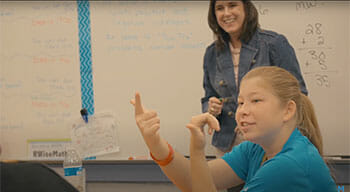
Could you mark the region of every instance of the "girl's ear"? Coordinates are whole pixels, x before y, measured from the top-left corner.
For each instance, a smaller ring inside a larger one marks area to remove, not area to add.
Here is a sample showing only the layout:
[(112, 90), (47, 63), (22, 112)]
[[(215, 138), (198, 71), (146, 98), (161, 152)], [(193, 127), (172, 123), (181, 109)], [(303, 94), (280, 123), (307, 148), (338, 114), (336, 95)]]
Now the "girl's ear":
[(283, 121), (286, 122), (292, 119), (292, 117), (293, 119), (295, 115), (297, 110), (296, 104), (293, 100), (289, 100), (291, 101), (288, 101), (285, 107), (284, 115), (283, 117)]

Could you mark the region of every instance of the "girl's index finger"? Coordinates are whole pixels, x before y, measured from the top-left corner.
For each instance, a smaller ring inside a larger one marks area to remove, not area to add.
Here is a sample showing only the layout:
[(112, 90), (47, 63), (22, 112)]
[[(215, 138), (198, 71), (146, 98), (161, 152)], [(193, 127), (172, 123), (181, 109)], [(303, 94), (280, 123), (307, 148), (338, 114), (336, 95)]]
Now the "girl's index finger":
[(144, 111), (141, 101), (141, 97), (139, 93), (137, 91), (135, 94), (135, 105), (134, 103), (135, 109), (135, 115), (143, 114), (144, 112)]

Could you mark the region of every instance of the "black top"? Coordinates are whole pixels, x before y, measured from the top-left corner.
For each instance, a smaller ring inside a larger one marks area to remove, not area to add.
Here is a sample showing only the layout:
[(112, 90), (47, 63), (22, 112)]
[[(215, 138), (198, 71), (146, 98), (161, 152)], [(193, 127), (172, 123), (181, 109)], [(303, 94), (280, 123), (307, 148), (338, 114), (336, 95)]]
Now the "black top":
[(0, 191), (3, 192), (79, 192), (71, 184), (55, 172), (46, 166), (40, 163), (18, 162), (20, 163), (8, 163), (0, 162)]

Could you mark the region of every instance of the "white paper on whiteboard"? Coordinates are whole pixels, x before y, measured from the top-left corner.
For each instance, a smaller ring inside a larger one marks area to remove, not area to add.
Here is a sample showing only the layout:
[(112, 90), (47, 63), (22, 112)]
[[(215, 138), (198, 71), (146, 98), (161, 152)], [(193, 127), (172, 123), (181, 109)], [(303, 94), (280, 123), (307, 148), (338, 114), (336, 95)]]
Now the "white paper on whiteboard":
[(111, 153), (119, 151), (117, 136), (117, 126), (115, 122), (115, 116), (111, 113), (99, 113), (101, 114), (96, 114), (92, 116), (89, 116), (88, 123), (87, 123), (81, 118), (73, 123), (71, 131), (71, 138), (73, 146), (77, 149), (81, 157), (83, 158), (100, 155)]

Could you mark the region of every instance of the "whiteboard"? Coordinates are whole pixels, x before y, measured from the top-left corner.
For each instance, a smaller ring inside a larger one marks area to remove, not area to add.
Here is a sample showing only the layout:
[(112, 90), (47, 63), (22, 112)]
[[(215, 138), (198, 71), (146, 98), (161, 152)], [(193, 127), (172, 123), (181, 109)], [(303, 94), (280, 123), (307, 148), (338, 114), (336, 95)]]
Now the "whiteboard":
[[(107, 2), (91, 1), (90, 6), (92, 66), (93, 72), (93, 88), (95, 113), (108, 111), (115, 114), (118, 127), (118, 142), (120, 146), (120, 152), (97, 157), (97, 159), (125, 159), (131, 156), (148, 156), (148, 151), (134, 121), (133, 108), (129, 102), (136, 90), (140, 92), (145, 107), (157, 111), (161, 119), (161, 135), (179, 152), (189, 155), (189, 133), (185, 126), (192, 116), (201, 113), (200, 99), (204, 94), (202, 83), (203, 74), (202, 67), (205, 48), (214, 40), (207, 23), (208, 2), (201, 1), (195, 2), (174, 1), (160, 2)], [(71, 124), (75, 119), (80, 118), (81, 96), (77, 2), (0, 2), (0, 144), (2, 148), (1, 158), (12, 159), (27, 159), (27, 140), (68, 138)], [(263, 29), (273, 30), (286, 36), (296, 52), (309, 92), (310, 97), (315, 107), (324, 140), (325, 155), (350, 155), (349, 132), (350, 125), (349, 98), (350, 94), (349, 61), (350, 3), (345, 1), (333, 2), (267, 2), (255, 1), (260, 15), (260, 22)], [(211, 155), (216, 152), (207, 136), (207, 154)]]

